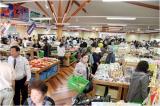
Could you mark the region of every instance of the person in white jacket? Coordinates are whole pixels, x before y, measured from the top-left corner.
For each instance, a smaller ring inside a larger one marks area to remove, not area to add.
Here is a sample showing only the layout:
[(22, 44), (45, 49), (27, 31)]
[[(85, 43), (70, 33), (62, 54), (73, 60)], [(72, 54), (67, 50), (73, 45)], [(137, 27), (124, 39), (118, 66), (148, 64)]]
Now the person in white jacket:
[(58, 56), (58, 58), (61, 62), (62, 67), (63, 66), (63, 62), (65, 54), (66, 51), (64, 46), (62, 42), (57, 48)]
[(14, 89), (15, 83), (15, 72), (13, 68), (8, 64), (4, 62), (1, 62), (0, 60), (0, 104), (3, 106), (13, 106)]

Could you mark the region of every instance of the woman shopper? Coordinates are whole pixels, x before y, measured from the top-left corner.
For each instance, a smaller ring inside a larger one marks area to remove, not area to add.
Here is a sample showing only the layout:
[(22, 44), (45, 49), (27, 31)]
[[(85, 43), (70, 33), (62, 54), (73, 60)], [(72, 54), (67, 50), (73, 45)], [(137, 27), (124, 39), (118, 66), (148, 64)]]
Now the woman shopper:
[(149, 66), (147, 61), (140, 61), (137, 66), (135, 70), (135, 74), (134, 72), (133, 75), (132, 75), (130, 84), (128, 93), (127, 97), (127, 101), (129, 102), (133, 102), (142, 103), (148, 95), (149, 90), (148, 92), (149, 79), (148, 70)]
[(80, 75), (87, 79), (89, 79), (90, 73), (88, 69), (88, 54), (87, 53), (83, 53), (81, 56), (81, 57), (80, 61), (76, 64), (74, 72), (75, 75)]
[(54, 106), (55, 104), (54, 100), (47, 96), (46, 97), (47, 90), (48, 92), (48, 87), (44, 82), (39, 80), (36, 80), (32, 82), (30, 86), (31, 92), (31, 96), (25, 101), (24, 106)]

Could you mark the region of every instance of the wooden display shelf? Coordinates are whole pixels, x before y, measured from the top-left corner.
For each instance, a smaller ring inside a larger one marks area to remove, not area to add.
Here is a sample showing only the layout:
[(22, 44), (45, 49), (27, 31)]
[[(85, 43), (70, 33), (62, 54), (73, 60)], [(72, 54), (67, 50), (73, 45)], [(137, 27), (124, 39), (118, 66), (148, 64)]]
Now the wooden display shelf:
[(96, 85), (101, 85), (105, 86), (118, 88), (118, 94), (116, 99), (119, 100), (123, 99), (124, 100), (125, 100), (128, 92), (129, 84), (125, 83), (115, 82), (100, 80), (93, 80), (93, 84)]
[[(71, 55), (72, 57), (71, 52), (67, 52), (64, 57), (64, 58), (63, 62), (65, 66), (69, 66), (76, 62), (78, 61), (76, 60), (72, 62), (70, 61), (71, 59)], [(57, 57), (59, 56), (54, 55), (53, 57)]]

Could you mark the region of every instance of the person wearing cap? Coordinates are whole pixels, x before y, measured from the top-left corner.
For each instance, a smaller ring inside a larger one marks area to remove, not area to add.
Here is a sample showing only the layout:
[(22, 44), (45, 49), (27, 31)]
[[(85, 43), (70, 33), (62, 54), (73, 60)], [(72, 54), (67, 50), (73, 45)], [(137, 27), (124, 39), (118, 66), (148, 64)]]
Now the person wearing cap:
[(100, 48), (103, 48), (103, 41), (101, 40), (98, 44), (99, 49)]

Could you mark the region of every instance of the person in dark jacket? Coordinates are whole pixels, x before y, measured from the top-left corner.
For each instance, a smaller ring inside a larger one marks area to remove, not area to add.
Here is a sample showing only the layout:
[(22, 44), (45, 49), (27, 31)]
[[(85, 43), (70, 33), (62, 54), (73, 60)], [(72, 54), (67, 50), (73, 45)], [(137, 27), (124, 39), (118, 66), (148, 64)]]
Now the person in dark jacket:
[(147, 75), (149, 66), (147, 61), (140, 61), (137, 66), (135, 70), (135, 74), (134, 72), (133, 75), (132, 75), (130, 84), (128, 93), (127, 98), (127, 102), (131, 102), (142, 103), (148, 95), (149, 91), (148, 89), (149, 83), (149, 77), (148, 73)]
[(100, 48), (97, 47), (93, 53), (93, 55), (92, 53), (94, 64), (93, 62), (92, 69), (92, 74), (94, 75), (96, 73), (98, 66), (100, 63), (101, 56), (100, 53), (101, 52)]
[(45, 40), (45, 44), (43, 48), (44, 52), (44, 57), (49, 57), (51, 54), (51, 45), (46, 41)]
[(44, 82), (39, 80), (36, 80), (32, 82), (30, 87), (31, 91), (31, 96), (28, 98), (27, 99), (24, 104), (24, 106), (54, 106), (55, 104), (54, 100), (51, 98), (47, 96), (46, 97), (47, 90), (48, 92), (48, 87)]

